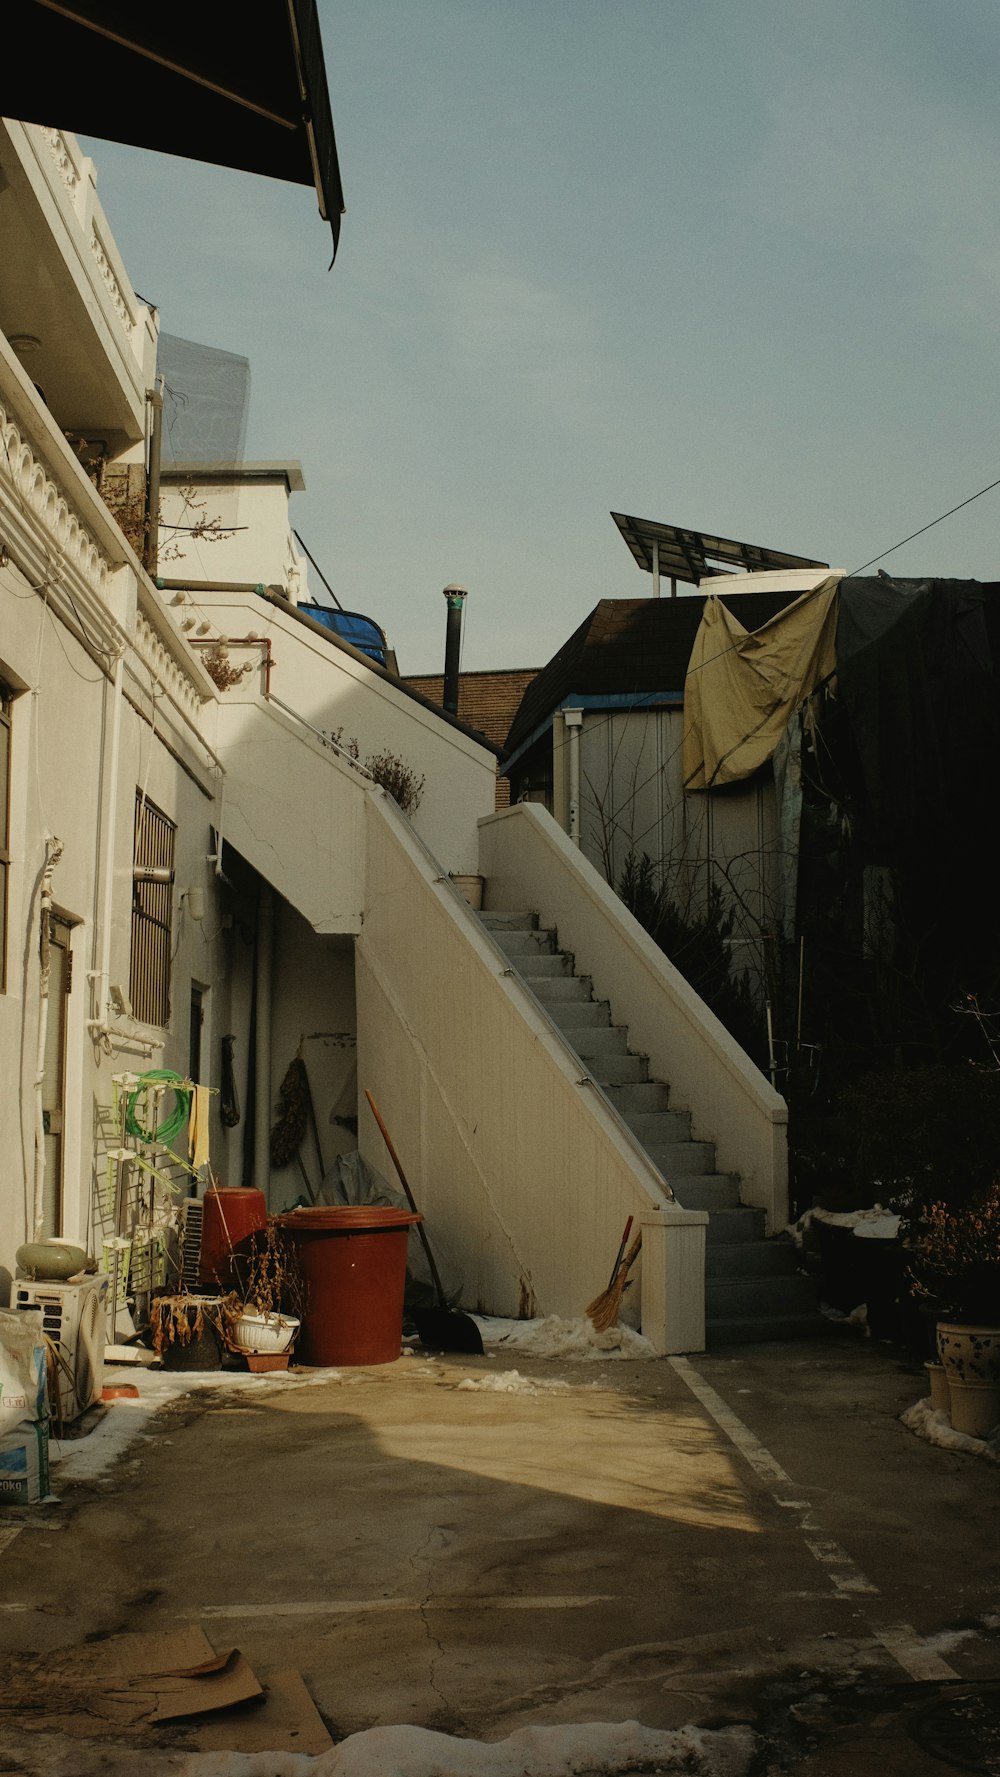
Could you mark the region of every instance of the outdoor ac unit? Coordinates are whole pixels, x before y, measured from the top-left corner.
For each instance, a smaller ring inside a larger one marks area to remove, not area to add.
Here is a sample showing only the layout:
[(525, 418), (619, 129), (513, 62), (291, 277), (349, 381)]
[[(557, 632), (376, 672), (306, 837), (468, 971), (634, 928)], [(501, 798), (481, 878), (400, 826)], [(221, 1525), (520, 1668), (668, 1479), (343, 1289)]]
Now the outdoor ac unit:
[(17, 1280), (12, 1285), (11, 1306), (16, 1309), (41, 1309), (44, 1332), (58, 1350), (61, 1361), (55, 1365), (61, 1417), (67, 1421), (75, 1419), (101, 1397), (106, 1333), (106, 1306), (110, 1279), (103, 1273), (73, 1283)]
[(194, 1291), (198, 1289), (200, 1276), (203, 1223), (203, 1204), (200, 1199), (188, 1198), (181, 1203), (180, 1244), (181, 1283), (182, 1289)]

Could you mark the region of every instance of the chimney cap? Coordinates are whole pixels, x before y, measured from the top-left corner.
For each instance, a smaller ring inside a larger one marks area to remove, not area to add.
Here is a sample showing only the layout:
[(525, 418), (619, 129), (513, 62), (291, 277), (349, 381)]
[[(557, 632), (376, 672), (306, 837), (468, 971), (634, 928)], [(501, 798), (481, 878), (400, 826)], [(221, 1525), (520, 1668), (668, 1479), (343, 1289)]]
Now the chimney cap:
[(443, 595), (447, 598), (466, 598), (468, 595), (468, 589), (455, 583), (447, 585), (443, 590)]

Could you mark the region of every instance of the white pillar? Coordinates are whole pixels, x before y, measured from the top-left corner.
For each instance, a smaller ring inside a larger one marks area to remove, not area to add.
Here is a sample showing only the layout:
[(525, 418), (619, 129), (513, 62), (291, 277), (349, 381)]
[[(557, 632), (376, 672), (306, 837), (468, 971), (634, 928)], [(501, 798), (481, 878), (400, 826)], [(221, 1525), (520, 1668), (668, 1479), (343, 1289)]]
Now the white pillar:
[(580, 814), (580, 736), (583, 712), (580, 708), (564, 708), (562, 712), (569, 739), (569, 819), (568, 830), (570, 839), (579, 847), (581, 843)]
[(708, 1212), (687, 1210), (676, 1204), (672, 1208), (643, 1210), (639, 1217), (642, 1234), (641, 1282), (641, 1330), (661, 1356), (705, 1350), (705, 1254)]

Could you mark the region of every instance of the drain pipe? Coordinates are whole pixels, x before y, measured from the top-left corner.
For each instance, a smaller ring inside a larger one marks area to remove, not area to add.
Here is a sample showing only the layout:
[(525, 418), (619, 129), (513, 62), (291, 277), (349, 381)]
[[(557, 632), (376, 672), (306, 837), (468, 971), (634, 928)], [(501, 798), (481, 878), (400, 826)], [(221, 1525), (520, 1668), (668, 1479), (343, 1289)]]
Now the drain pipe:
[(442, 590), (447, 602), (447, 617), (443, 695), (443, 709), (457, 718), (459, 690), (459, 671), (464, 603), (467, 597), (467, 589), (453, 583)]
[(111, 691), (112, 704), (110, 750), (107, 780), (107, 801), (104, 849), (100, 963), (96, 975), (90, 974), (96, 985), (93, 1015), (87, 1026), (96, 1040), (106, 1031), (109, 999), (112, 925), (115, 872), (115, 850), (117, 803), (117, 789), (122, 711), (125, 649), (122, 645), (115, 659)]
[(271, 1108), (271, 1012), (274, 934), (274, 904), (270, 887), (262, 881), (259, 892), (257, 920), (257, 955), (255, 1009), (255, 1050), (254, 1057), (255, 1079), (254, 1153), (253, 1184), (263, 1192), (269, 1207)]
[(564, 708), (562, 712), (564, 722), (569, 734), (569, 837), (578, 848), (581, 844), (580, 811), (580, 737), (583, 713), (582, 708)]
[(41, 1238), (44, 1226), (44, 1198), (46, 1161), (43, 1099), (49, 1003), (50, 961), (50, 919), (53, 902), (52, 883), (54, 872), (63, 852), (63, 843), (50, 835), (46, 841), (45, 863), (41, 883), (39, 949), (40, 960), (38, 1025), (34, 1087), (35, 1122), (33, 1240)]
[(155, 580), (157, 574), (163, 410), (163, 379), (161, 375), (147, 395), (151, 410), (151, 420), (145, 515), (146, 525), (144, 565), (149, 576)]

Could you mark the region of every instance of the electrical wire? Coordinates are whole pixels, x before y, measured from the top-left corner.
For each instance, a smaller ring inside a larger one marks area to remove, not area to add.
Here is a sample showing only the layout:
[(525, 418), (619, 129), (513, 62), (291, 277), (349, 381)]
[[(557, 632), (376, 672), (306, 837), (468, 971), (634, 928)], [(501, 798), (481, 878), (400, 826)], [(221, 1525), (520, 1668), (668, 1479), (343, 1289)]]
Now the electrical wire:
[(907, 543), (922, 535), (979, 498), (1000, 486), (1000, 477), (998, 479), (961, 502), (889, 548), (885, 550), (858, 568), (852, 570), (852, 575), (858, 575)]

